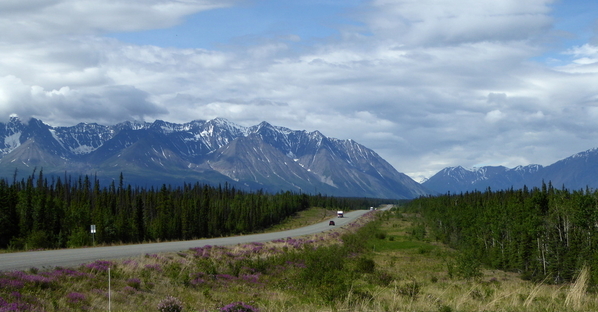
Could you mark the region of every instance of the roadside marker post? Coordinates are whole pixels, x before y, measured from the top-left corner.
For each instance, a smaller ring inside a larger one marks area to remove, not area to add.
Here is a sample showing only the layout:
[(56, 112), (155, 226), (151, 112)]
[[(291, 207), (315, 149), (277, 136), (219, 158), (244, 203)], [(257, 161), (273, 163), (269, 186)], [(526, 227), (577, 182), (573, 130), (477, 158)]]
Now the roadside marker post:
[(93, 244), (95, 247), (95, 237), (96, 229), (96, 225), (91, 225), (91, 229), (92, 239)]

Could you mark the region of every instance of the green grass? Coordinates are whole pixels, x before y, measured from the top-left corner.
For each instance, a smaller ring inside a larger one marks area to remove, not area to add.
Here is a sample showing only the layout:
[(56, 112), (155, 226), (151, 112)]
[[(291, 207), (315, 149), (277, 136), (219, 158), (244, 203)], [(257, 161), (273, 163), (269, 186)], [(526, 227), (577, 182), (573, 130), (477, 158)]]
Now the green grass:
[(400, 240), (393, 237), (394, 241), (388, 238), (384, 239), (378, 239), (371, 242), (372, 250), (380, 252), (385, 252), (398, 251), (412, 249), (417, 249), (419, 253), (430, 252), (437, 247), (429, 243), (413, 240)]
[(310, 225), (314, 224), (336, 217), (336, 211), (329, 210), (324, 208), (316, 207), (312, 207), (287, 218), (282, 222), (266, 230), (265, 232), (274, 232), (288, 230)]

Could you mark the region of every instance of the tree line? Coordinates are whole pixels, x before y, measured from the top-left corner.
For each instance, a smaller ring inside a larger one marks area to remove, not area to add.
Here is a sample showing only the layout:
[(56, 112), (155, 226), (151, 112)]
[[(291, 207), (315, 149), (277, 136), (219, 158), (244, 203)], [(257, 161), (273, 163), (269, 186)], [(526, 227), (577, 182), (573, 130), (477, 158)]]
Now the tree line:
[[(361, 198), (336, 198), (319, 194), (311, 195), (287, 191), (272, 194), (261, 191), (253, 192), (242, 191), (228, 185), (214, 186), (196, 183), (173, 187), (169, 185), (147, 188), (123, 184), (122, 173), (117, 184), (114, 180), (109, 186), (101, 186), (98, 178), (86, 176), (75, 178), (69, 176), (48, 178), (40, 171), (18, 181), (14, 178), (12, 182), (0, 178), (0, 248), (23, 249), (74, 247), (121, 242), (130, 243), (150, 241), (195, 239), (254, 232), (267, 228), (304, 209), (314, 206), (332, 209), (364, 209), (382, 202), (378, 200)], [(96, 226), (96, 233), (92, 235), (90, 231), (91, 224)]]
[(598, 285), (598, 192), (590, 189), (571, 191), (564, 188), (556, 189), (550, 184), (543, 183), (541, 187), (493, 191), (489, 188), (483, 192), (477, 191), (431, 197), (422, 197), (412, 201), (406, 205), (407, 210), (419, 213), (424, 223), (419, 226), (425, 230), (427, 235), (461, 251), (466, 257), (491, 268), (520, 272), (524, 278), (533, 280), (558, 283), (573, 280), (583, 267), (589, 267), (591, 274), (591, 284)]

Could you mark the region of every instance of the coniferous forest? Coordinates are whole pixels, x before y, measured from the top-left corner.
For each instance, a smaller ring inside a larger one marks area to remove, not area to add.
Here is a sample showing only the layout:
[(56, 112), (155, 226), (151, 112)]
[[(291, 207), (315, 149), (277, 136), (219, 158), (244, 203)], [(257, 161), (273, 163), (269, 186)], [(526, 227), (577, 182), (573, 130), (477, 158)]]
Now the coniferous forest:
[(482, 264), (492, 268), (520, 272), (524, 278), (537, 281), (556, 283), (574, 280), (583, 267), (589, 268), (591, 273), (591, 282), (594, 286), (598, 284), (598, 191), (587, 190), (571, 191), (564, 188), (556, 189), (550, 184), (543, 183), (541, 188), (497, 191), (471, 192), (433, 197), (422, 197), (409, 203), (407, 209), (421, 214), (423, 222), (418, 229), (428, 235), (461, 251), (464, 265)]
[[(181, 240), (212, 237), (254, 232), (261, 230), (278, 223), (297, 212), (313, 206), (341, 210), (364, 209), (377, 204), (381, 200), (350, 198), (340, 198), (289, 192), (269, 194), (262, 191), (252, 192), (241, 191), (227, 185), (215, 186), (197, 184), (174, 187), (167, 185), (157, 188), (146, 188), (124, 185), (122, 173), (119, 181), (103, 187), (95, 177), (83, 176), (45, 177), (42, 171), (35, 172), (20, 181), (0, 179), (0, 248), (21, 249), (56, 248), (87, 246), (94, 244), (133, 243), (148, 241)], [(96, 234), (90, 234), (90, 225), (96, 225)]]

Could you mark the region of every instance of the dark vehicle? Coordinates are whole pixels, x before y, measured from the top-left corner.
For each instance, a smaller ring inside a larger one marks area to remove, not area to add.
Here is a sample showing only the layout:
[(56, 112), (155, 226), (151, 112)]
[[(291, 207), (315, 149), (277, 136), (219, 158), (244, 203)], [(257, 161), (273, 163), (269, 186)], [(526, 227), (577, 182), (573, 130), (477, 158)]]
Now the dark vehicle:
[(334, 226), (335, 224), (335, 222), (334, 221), (330, 221), (329, 224), (329, 226)]

